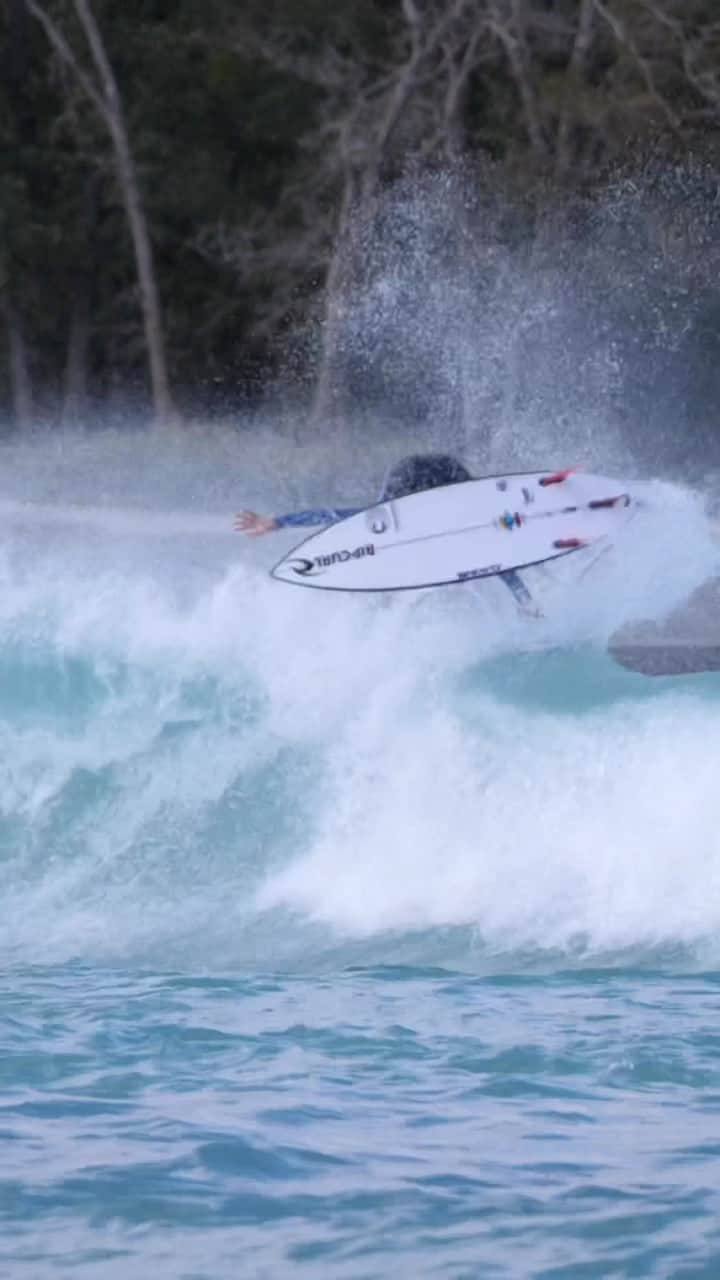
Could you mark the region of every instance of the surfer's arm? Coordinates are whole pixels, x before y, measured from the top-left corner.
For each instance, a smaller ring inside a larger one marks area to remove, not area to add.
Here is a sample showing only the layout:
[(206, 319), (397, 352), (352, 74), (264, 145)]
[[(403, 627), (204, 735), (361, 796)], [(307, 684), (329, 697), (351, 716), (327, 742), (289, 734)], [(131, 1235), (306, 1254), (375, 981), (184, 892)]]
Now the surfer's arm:
[(498, 575), (501, 580), (511, 592), (516, 602), (523, 611), (538, 617), (542, 616), (541, 612), (535, 603), (531, 594), (517, 570), (510, 570)]
[(326, 508), (312, 509), (275, 516), (264, 516), (248, 510), (240, 511), (234, 521), (234, 530), (251, 536), (259, 536), (283, 528), (305, 527), (330, 524), (356, 514), (365, 508), (359, 507), (351, 508)]

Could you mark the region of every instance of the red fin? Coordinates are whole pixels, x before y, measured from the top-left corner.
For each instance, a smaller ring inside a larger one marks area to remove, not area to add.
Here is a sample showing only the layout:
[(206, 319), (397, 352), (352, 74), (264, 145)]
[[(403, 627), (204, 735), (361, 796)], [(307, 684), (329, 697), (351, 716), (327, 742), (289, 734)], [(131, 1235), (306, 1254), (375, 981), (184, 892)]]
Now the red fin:
[(580, 469), (579, 467), (571, 467), (540, 478), (538, 484), (543, 487), (561, 483), (567, 479), (572, 473)]

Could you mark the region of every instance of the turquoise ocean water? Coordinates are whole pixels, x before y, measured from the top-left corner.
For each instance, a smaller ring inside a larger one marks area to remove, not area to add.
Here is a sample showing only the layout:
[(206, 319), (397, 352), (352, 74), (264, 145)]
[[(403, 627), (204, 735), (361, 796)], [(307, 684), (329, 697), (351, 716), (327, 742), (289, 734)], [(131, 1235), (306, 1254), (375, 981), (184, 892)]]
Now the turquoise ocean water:
[(636, 537), (634, 554), (568, 592), (545, 584), (549, 620), (530, 633), (497, 589), (387, 604), (291, 590), (268, 581), (262, 551), (215, 538), (104, 520), (86, 529), (19, 521), (2, 547), (0, 606), (0, 859), (0, 1276), (47, 1277), (399, 1277), (716, 1277), (720, 1275), (720, 679), (646, 680), (613, 667), (603, 649), (610, 629), (635, 611), (667, 606), (710, 569), (712, 556), (686, 509), (680, 517), (686, 540)]

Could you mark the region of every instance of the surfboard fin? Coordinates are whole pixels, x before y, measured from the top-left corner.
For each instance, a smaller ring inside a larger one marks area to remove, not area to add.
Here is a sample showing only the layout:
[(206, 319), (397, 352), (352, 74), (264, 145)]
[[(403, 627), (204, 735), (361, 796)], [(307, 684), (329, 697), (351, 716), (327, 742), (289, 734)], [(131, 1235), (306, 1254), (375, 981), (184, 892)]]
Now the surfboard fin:
[(603, 499), (590, 500), (587, 505), (589, 510), (595, 510), (605, 508), (611, 508), (621, 503), (626, 507), (630, 505), (631, 500), (629, 494), (621, 494), (614, 497)]
[(538, 484), (542, 487), (546, 487), (552, 485), (561, 483), (567, 479), (572, 473), (580, 469), (577, 466), (557, 471), (547, 476), (543, 476), (538, 480)]

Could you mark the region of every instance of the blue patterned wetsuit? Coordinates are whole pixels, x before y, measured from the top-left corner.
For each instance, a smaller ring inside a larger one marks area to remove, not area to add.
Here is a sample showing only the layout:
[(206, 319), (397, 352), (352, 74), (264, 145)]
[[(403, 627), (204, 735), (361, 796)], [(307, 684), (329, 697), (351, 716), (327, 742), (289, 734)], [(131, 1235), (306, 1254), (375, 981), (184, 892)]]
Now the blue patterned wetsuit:
[(364, 507), (353, 507), (351, 508), (323, 508), (306, 510), (293, 513), (289, 513), (275, 517), (277, 527), (282, 528), (298, 527), (330, 524), (354, 515), (365, 509)]
[[(276, 516), (275, 520), (278, 528), (307, 527), (316, 525), (331, 524), (357, 514), (366, 509), (363, 507), (354, 507), (350, 508), (324, 508), (312, 509)], [(531, 594), (517, 571), (511, 570), (497, 575), (509, 589), (520, 606), (530, 608), (534, 605)]]

